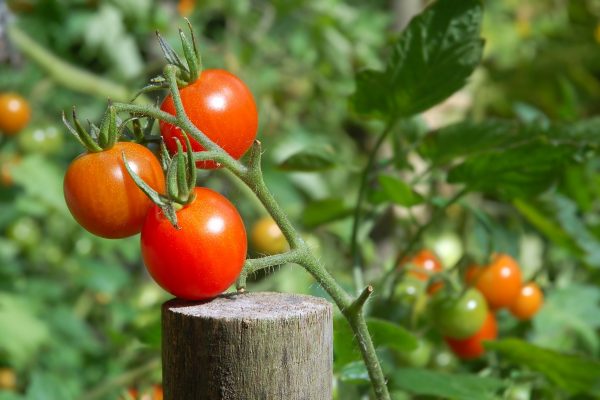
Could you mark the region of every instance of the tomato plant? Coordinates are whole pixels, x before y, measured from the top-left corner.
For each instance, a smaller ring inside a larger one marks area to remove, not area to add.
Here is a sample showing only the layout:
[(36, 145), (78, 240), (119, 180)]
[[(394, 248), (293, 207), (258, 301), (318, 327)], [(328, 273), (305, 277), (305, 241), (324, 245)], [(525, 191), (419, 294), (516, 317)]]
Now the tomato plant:
[(107, 238), (122, 238), (139, 233), (152, 203), (136, 185), (125, 169), (122, 153), (126, 156), (129, 165), (152, 187), (161, 192), (164, 188), (164, 176), (159, 161), (150, 150), (138, 144), (121, 141), (108, 150), (96, 152), (87, 152), (81, 155), (72, 162), (67, 170), (64, 180), (64, 194), (67, 206), (78, 223), (93, 234)]
[(215, 297), (229, 287), (239, 275), (246, 257), (247, 239), (243, 221), (234, 206), (223, 196), (209, 189), (197, 187), (194, 191), (195, 199), (177, 212), (178, 223), (181, 229), (175, 229), (158, 206), (154, 206), (149, 212), (143, 225), (141, 237), (141, 249), (145, 265), (156, 282), (167, 291), (175, 296), (190, 300), (197, 300)]
[(478, 270), (474, 270), (469, 274), (474, 286), (483, 294), (492, 309), (510, 307), (517, 298), (521, 289), (522, 282), (521, 271), (516, 261), (510, 256), (506, 254), (497, 254), (493, 258), (490, 264)]
[(544, 296), (538, 285), (533, 282), (531, 282), (524, 285), (521, 289), (516, 299), (512, 304), (509, 309), (512, 315), (521, 320), (529, 320), (537, 313), (542, 306), (544, 301)]
[(266, 216), (258, 220), (252, 227), (250, 238), (253, 247), (256, 252), (260, 254), (271, 255), (282, 253), (289, 249), (287, 241), (276, 222), (270, 217)]
[(463, 293), (448, 295), (440, 291), (433, 299), (432, 310), (435, 323), (442, 335), (456, 339), (464, 339), (469, 337), (476, 333), (482, 326), (486, 318), (488, 311), (485, 300), (482, 294), (476, 289), (470, 288)]
[(446, 337), (445, 340), (448, 345), (455, 354), (462, 359), (470, 359), (477, 358), (484, 354), (485, 350), (482, 343), (487, 340), (496, 340), (498, 332), (496, 319), (493, 312), (488, 312), (485, 319), (484, 323), (476, 333), (464, 339), (457, 339)]
[(15, 93), (0, 93), (0, 132), (10, 136), (16, 134), (26, 127), (31, 117), (31, 112), (28, 101), (21, 96)]
[[(206, 136), (225, 150), (234, 158), (240, 158), (250, 147), (255, 139), (258, 126), (258, 114), (252, 93), (244, 83), (234, 75), (224, 70), (209, 69), (203, 71), (196, 81), (180, 90), (181, 100), (186, 113), (193, 124), (197, 126)], [(177, 140), (182, 140), (182, 134), (179, 128), (165, 122), (160, 122), (161, 133), (170, 152), (174, 153), (177, 149)], [(175, 108), (172, 97), (168, 95), (160, 106), (162, 110), (175, 115)], [(200, 168), (214, 168), (218, 165), (211, 161), (199, 161), (196, 165)], [(193, 151), (202, 151), (202, 146), (193, 139), (191, 142)]]

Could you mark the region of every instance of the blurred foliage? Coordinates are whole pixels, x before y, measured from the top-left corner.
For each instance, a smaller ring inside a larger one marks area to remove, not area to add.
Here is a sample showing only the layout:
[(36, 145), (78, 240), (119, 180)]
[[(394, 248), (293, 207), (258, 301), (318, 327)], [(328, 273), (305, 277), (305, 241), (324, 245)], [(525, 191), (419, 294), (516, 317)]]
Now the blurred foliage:
[[(403, 37), (392, 29), (396, 17), (388, 1), (324, 0), (206, 0), (185, 11), (198, 33), (205, 68), (226, 68), (241, 77), (253, 90), (260, 113), (259, 139), (263, 142), (265, 180), (320, 258), (349, 290), (354, 290), (349, 247), (353, 213), (362, 170), (384, 122), (359, 116), (410, 116), (397, 124), (378, 155), (362, 209), (364, 220), (358, 233), (366, 281), (375, 283), (375, 297), (369, 304), (370, 323), (394, 398), (511, 399), (598, 398), (600, 343), (600, 168), (598, 129), (600, 90), (600, 1), (512, 0), (485, 2), (483, 29), (483, 64), (474, 71), (482, 47), (476, 27), (458, 32), (447, 20), (460, 9), (451, 7), (435, 20), (420, 19)], [(131, 387), (147, 388), (159, 382), (160, 303), (168, 298), (147, 276), (140, 259), (137, 238), (116, 241), (97, 239), (77, 226), (64, 205), (61, 180), (68, 163), (81, 151), (75, 140), (65, 140), (51, 152), (20, 139), (0, 138), (0, 365), (17, 371), (17, 391), (0, 389), (0, 399), (116, 399)], [(141, 0), (0, 0), (0, 48), (11, 43), (3, 21), (9, 20), (58, 59), (135, 91), (161, 71), (163, 63), (153, 32), (158, 29), (170, 43), (177, 43), (177, 28), (184, 24), (176, 2)], [(469, 259), (483, 263), (493, 250), (507, 252), (519, 260), (526, 278), (535, 278), (546, 294), (546, 304), (532, 322), (517, 322), (502, 311), (498, 315), (501, 338), (483, 360), (458, 362), (430, 326), (422, 288), (403, 278), (397, 287), (388, 288), (396, 258), (414, 238), (416, 248), (426, 245), (441, 253), (446, 268), (464, 267)], [(59, 114), (76, 105), (81, 116), (95, 122), (101, 117), (107, 99), (63, 87), (49, 77), (49, 66), (34, 62), (13, 44), (8, 58), (0, 60), (0, 91), (16, 91), (27, 97), (34, 111), (30, 129), (56, 126), (64, 137)], [(335, 320), (335, 365), (337, 399), (354, 399), (369, 393), (367, 375), (344, 320)], [(300, 268), (285, 266), (269, 274), (257, 274), (249, 289), (290, 291), (324, 296), (323, 290)], [(227, 171), (216, 171), (200, 175), (200, 183), (217, 189), (233, 201), (250, 227), (264, 211)], [(442, 32), (454, 39), (423, 48), (418, 34)], [(465, 186), (469, 193), (451, 204), (452, 195)], [(429, 57), (441, 57), (444, 62), (429, 71)], [(417, 364), (414, 350), (428, 348)], [(462, 7), (478, 7), (476, 1), (462, 3)], [(411, 80), (429, 73), (430, 80)], [(414, 117), (444, 99), (443, 104)], [(393, 75), (394, 85), (381, 84)]]

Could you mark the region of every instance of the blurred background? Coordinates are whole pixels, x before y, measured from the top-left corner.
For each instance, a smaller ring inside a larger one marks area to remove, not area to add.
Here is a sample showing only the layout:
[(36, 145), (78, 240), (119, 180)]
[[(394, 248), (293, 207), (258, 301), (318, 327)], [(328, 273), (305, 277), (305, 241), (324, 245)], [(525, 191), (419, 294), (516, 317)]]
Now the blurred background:
[[(178, 50), (178, 29), (188, 17), (196, 30), (205, 68), (225, 68), (242, 78), (254, 93), (260, 113), (259, 139), (263, 142), (265, 180), (330, 271), (349, 288), (353, 286), (348, 247), (351, 225), (350, 215), (361, 171), (381, 125), (360, 119), (350, 111), (347, 100), (354, 90), (354, 74), (362, 68), (382, 68), (389, 46), (411, 15), (421, 10), (426, 2), (415, 1), (301, 0), (192, 0), (170, 1), (136, 0), (0, 0), (0, 92), (16, 92), (27, 100), (33, 113), (27, 128), (17, 135), (0, 137), (0, 400), (39, 400), (157, 398), (156, 389), (160, 383), (160, 304), (170, 297), (149, 279), (141, 262), (138, 239), (107, 240), (94, 237), (75, 224), (63, 201), (62, 179), (68, 163), (83, 150), (60, 123), (60, 114), (76, 105), (82, 120), (99, 121), (108, 99), (126, 101), (151, 78), (160, 73), (164, 64), (154, 33), (157, 29)], [(599, 159), (595, 159), (564, 171), (560, 201), (543, 203), (553, 218), (547, 220), (529, 204), (504, 203), (493, 196), (471, 196), (464, 205), (449, 208), (441, 220), (425, 233), (421, 245), (434, 249), (446, 267), (453, 266), (465, 253), (480, 258), (491, 248), (515, 255), (528, 277), (545, 268), (538, 276), (547, 296), (547, 304), (535, 321), (522, 325), (500, 317), (501, 330), (558, 351), (600, 355), (600, 280)], [(495, 0), (487, 1), (483, 36), (486, 40), (484, 61), (465, 88), (440, 106), (413, 120), (406, 128), (413, 144), (429, 130), (469, 117), (476, 120), (490, 117), (569, 122), (595, 115), (600, 108), (600, 0)], [(377, 279), (393, 267), (394, 254), (405, 244), (415, 220), (426, 221), (431, 210), (423, 206), (408, 214), (389, 205), (375, 217), (369, 213), (362, 242), (367, 279)], [(237, 205), (249, 230), (265, 213), (252, 195), (224, 170), (200, 174), (200, 184), (218, 189)], [(308, 274), (296, 267), (287, 266), (253, 278), (249, 290), (271, 290), (324, 295)], [(506, 384), (498, 398), (523, 399), (569, 397), (517, 370), (505, 369)], [(319, 148), (334, 154), (340, 165), (321, 173), (287, 171), (279, 165), (290, 155), (305, 148)], [(436, 338), (422, 366), (445, 371), (479, 372), (489, 364), (463, 365)], [(339, 399), (361, 398), (366, 393), (365, 382), (335, 369)], [(421, 189), (432, 196), (448, 192), (442, 171), (434, 172)], [(406, 154), (409, 175), (426, 167), (417, 151)], [(388, 310), (374, 310), (374, 314), (390, 317)], [(153, 102), (155, 93), (137, 101)], [(381, 153), (394, 153), (394, 142)], [(261, 249), (251, 248), (251, 256), (260, 255)]]

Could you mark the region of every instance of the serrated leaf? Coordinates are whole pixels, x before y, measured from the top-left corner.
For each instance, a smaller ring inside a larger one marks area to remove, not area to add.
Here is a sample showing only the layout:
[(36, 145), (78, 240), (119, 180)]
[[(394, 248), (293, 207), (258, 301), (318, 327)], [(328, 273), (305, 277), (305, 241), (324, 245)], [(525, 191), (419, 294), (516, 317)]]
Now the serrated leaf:
[(519, 366), (524, 366), (541, 373), (554, 384), (572, 394), (581, 393), (593, 393), (600, 396), (600, 362), (580, 356), (559, 353), (553, 350), (542, 348), (518, 339), (505, 339), (500, 341), (486, 342), (485, 347), (498, 353), (502, 359), (507, 360)]
[(391, 386), (397, 389), (401, 389), (417, 395), (434, 396), (447, 399), (460, 400), (488, 400), (497, 399), (495, 393), (507, 385), (501, 380), (493, 378), (477, 376), (472, 374), (453, 374), (422, 369), (414, 368), (401, 368), (396, 371), (391, 378)]
[(572, 158), (575, 149), (569, 147), (550, 144), (539, 141), (521, 146), (473, 156), (449, 171), (448, 182), (453, 183), (464, 183), (472, 190), (490, 193), (497, 193), (508, 198), (527, 197), (537, 195), (550, 187), (555, 181), (559, 173)]
[(308, 228), (316, 227), (316, 226), (344, 218), (352, 214), (353, 208), (347, 205), (346, 204), (343, 199), (337, 198), (330, 198), (326, 199), (314, 201), (307, 204), (304, 210), (302, 218), (302, 223)]
[(306, 149), (295, 153), (279, 164), (278, 168), (285, 171), (289, 171), (310, 172), (319, 171), (331, 168), (335, 165), (335, 157), (333, 153), (330, 149), (320, 148), (314, 148), (312, 149)]
[(411, 21), (396, 43), (385, 71), (365, 71), (357, 75), (355, 94), (351, 98), (352, 107), (360, 114), (377, 117), (393, 118), (401, 116), (410, 116), (426, 110), (444, 100), (465, 85), (467, 78), (479, 63), (482, 55), (483, 41), (480, 37), (483, 4), (477, 0), (465, 0), (458, 2), (451, 0), (438, 0)]
[(377, 178), (381, 188), (377, 191), (375, 191), (371, 197), (375, 203), (381, 203), (386, 201), (395, 203), (402, 206), (409, 207), (420, 204), (424, 202), (424, 197), (412, 189), (408, 184), (396, 177), (386, 175), (382, 175)]

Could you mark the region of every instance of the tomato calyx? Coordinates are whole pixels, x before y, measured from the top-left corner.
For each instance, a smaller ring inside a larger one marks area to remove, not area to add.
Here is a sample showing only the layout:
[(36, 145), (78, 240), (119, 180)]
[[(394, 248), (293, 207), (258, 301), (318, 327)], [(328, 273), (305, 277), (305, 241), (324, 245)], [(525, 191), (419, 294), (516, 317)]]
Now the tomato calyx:
[[(186, 19), (191, 39), (187, 37), (181, 28), (179, 28), (179, 33), (184, 55), (183, 60), (166, 40), (156, 31), (157, 38), (165, 59), (169, 65), (176, 67), (176, 78), (178, 87), (182, 88), (196, 81), (199, 77), (202, 71), (202, 62), (191, 23)], [(165, 77), (166, 73), (151, 79), (149, 84), (144, 87), (136, 94), (136, 98), (141, 94), (157, 90), (168, 89), (169, 85), (168, 81)]]
[(163, 141), (161, 143), (161, 161), (163, 170), (166, 174), (166, 194), (160, 194), (146, 183), (136, 172), (132, 170), (128, 163), (124, 152), (122, 155), (126, 169), (136, 184), (152, 202), (156, 204), (163, 212), (165, 216), (176, 229), (180, 229), (177, 220), (176, 212), (195, 200), (196, 169), (194, 157), (189, 139), (187, 135), (183, 135), (186, 143), (186, 151), (184, 152), (180, 140), (177, 141), (178, 152), (171, 157)]
[(73, 125), (69, 122), (64, 112), (62, 114), (62, 118), (63, 122), (71, 134), (86, 148), (88, 152), (95, 153), (110, 149), (117, 143), (119, 136), (119, 131), (117, 128), (117, 118), (116, 111), (113, 105), (109, 101), (109, 105), (105, 113), (102, 121), (100, 127), (90, 122), (90, 126), (89, 133), (82, 125), (77, 117), (76, 109), (73, 107), (72, 115)]

